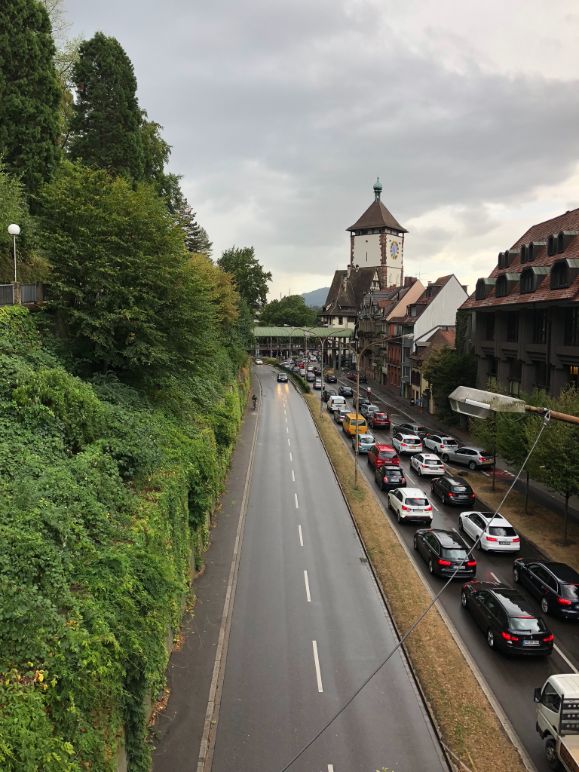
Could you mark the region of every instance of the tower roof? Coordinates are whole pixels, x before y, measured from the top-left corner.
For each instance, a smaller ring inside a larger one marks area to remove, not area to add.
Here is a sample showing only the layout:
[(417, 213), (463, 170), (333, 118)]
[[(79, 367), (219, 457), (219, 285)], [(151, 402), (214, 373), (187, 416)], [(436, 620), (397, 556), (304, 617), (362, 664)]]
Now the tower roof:
[(402, 227), (380, 200), (380, 196), (382, 191), (382, 185), (378, 177), (373, 187), (375, 198), (373, 202), (357, 221), (353, 225), (346, 229), (347, 231), (364, 230), (387, 227), (400, 233), (405, 233), (409, 231)]

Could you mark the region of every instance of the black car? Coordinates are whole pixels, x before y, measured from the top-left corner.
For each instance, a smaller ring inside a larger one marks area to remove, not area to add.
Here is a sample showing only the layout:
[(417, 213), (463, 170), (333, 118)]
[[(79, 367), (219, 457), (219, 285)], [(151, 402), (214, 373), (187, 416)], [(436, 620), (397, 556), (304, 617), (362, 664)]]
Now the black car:
[(449, 504), (461, 506), (472, 506), (476, 498), (474, 491), (466, 480), (460, 476), (443, 475), (433, 480), (431, 487), (432, 494), (437, 496), (444, 504)]
[(322, 391), (322, 398), (324, 402), (327, 402), (331, 395), (336, 397), (337, 393), (335, 389), (329, 389), (325, 386)]
[(337, 382), (337, 378), (335, 374), (326, 374), (324, 378), (325, 382), (328, 383), (335, 383)]
[(414, 536), (414, 547), (421, 555), (428, 565), (430, 573), (444, 577), (467, 578), (473, 578), (476, 574), (476, 560), (469, 556), (469, 549), (457, 532), (438, 529), (418, 529)]
[(529, 559), (519, 558), (514, 561), (513, 568), (513, 577), (515, 582), (520, 583), (526, 587), (534, 597), (540, 599), (541, 610), (546, 614), (552, 614), (568, 619), (579, 619), (579, 573), (571, 567), (563, 563)]
[(398, 488), (405, 487), (407, 483), (404, 475), (404, 471), (399, 465), (383, 465), (375, 468), (375, 481), (382, 491), (392, 490)]
[(403, 434), (408, 434), (412, 435), (417, 436), (422, 440), (428, 434), (432, 433), (432, 430), (422, 425), (414, 423), (402, 423), (394, 426), (391, 432), (399, 432)]
[(465, 584), (462, 589), (461, 600), (463, 608), (470, 611), (476, 622), (486, 634), (487, 642), (490, 647), (500, 649), (504, 652), (523, 655), (548, 655), (552, 653), (554, 637), (541, 617), (537, 617), (527, 601), (518, 591), (500, 583), (472, 581)]
[(351, 386), (341, 385), (340, 384), (338, 391), (339, 395), (346, 397), (352, 397), (353, 395), (353, 390)]

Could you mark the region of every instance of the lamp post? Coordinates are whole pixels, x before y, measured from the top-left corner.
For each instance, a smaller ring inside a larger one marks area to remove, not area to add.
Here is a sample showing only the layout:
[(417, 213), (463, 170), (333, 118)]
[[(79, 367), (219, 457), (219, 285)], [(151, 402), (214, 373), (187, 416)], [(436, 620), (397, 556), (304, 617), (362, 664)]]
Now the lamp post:
[(14, 284), (18, 283), (17, 282), (17, 260), (16, 239), (20, 234), (21, 230), (19, 225), (15, 224), (10, 224), (8, 227), (8, 232), (13, 238), (13, 255), (14, 277)]
[[(321, 375), (322, 387), (320, 390), (320, 417), (322, 416), (323, 402), (323, 385), (324, 381), (323, 374), (324, 350), (325, 343), (327, 342), (327, 338), (319, 334), (316, 334), (315, 330), (310, 328), (302, 327), (292, 329), (300, 329), (304, 332), (305, 344), (305, 354), (307, 360), (307, 336), (309, 334), (318, 339), (320, 343), (321, 355)], [(328, 324), (324, 324), (323, 327), (328, 327)]]

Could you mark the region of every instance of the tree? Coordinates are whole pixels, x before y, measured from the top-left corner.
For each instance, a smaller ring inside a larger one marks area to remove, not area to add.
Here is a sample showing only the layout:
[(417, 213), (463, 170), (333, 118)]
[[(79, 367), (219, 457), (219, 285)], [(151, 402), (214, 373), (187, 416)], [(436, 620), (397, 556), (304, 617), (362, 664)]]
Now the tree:
[(133, 185), (123, 178), (111, 178), (104, 170), (94, 170), (66, 162), (53, 182), (43, 190), (41, 215), (42, 239), (52, 264), (51, 287), (51, 306), (57, 314), (59, 327), (86, 371), (113, 371), (130, 381), (157, 378), (167, 371), (187, 369), (192, 375), (202, 372), (222, 338), (220, 316), (207, 279), (207, 273), (192, 262), (184, 247), (182, 234), (163, 202), (148, 184)]
[(217, 264), (226, 272), (232, 275), (237, 290), (252, 312), (256, 312), (265, 305), (268, 291), (267, 283), (272, 280), (271, 272), (265, 272), (255, 256), (254, 247), (237, 248), (233, 247), (223, 252)]
[(27, 192), (35, 192), (44, 181), (49, 180), (60, 159), (58, 140), (60, 128), (59, 111), (61, 93), (54, 64), (55, 48), (48, 15), (42, 4), (36, 0), (12, 0), (0, 4), (0, 91), (1, 99), (0, 122), (0, 149), (7, 171), (20, 177)]
[(448, 396), (458, 385), (474, 386), (476, 381), (476, 358), (471, 354), (461, 354), (454, 350), (447, 347), (434, 350), (424, 365), (424, 376), (430, 384), (438, 413), (450, 423), (456, 423), (456, 414), (451, 410)]
[(260, 314), (260, 325), (276, 325), (280, 326), (286, 324), (292, 326), (308, 327), (315, 325), (317, 318), (317, 312), (306, 306), (304, 299), (301, 295), (293, 295), (284, 297), (279, 300), (274, 300), (264, 306)]
[(192, 209), (184, 197), (178, 207), (176, 214), (180, 225), (185, 235), (185, 243), (188, 251), (210, 257), (212, 250), (212, 243), (209, 239), (208, 235), (204, 228), (200, 226), (196, 219), (196, 214)]
[(136, 95), (137, 83), (132, 64), (125, 52), (116, 39), (99, 32), (91, 39), (80, 44), (79, 57), (74, 67), (73, 78), (75, 89), (78, 94), (70, 124), (69, 152), (71, 157), (93, 167), (105, 169), (116, 175), (123, 175), (137, 181), (144, 179), (145, 156), (143, 146), (142, 116)]

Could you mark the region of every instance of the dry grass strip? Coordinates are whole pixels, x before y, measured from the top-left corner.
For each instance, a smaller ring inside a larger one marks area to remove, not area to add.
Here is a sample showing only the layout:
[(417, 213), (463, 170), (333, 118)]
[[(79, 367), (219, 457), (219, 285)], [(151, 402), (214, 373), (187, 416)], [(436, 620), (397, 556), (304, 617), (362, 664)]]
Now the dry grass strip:
[[(473, 772), (492, 769), (515, 771), (525, 769), (519, 754), (507, 735), (468, 664), (437, 610), (433, 608), (406, 642), (406, 649), (445, 743), (455, 756)], [(430, 599), (414, 566), (402, 547), (391, 523), (362, 474), (358, 474), (358, 490), (353, 487), (353, 461), (351, 452), (344, 444), (328, 414), (319, 415), (319, 397), (308, 395), (306, 399), (340, 481), (357, 526), (400, 633), (404, 634), (425, 609)]]

